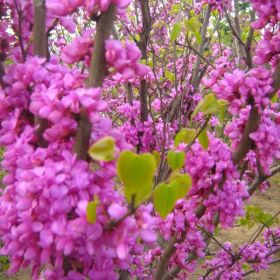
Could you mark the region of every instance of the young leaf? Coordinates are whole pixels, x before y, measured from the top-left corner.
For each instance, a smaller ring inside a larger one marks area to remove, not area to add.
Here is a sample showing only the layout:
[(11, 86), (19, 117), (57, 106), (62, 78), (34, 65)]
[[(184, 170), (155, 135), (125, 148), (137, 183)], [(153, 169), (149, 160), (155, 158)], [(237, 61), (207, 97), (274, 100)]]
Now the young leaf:
[(194, 34), (196, 39), (198, 45), (199, 44), (200, 45), (202, 41), (202, 39), (201, 34), (198, 32)]
[(139, 203), (150, 195), (152, 191), (153, 179), (156, 168), (156, 160), (154, 155), (146, 153), (139, 155), (134, 153), (130, 151), (123, 151), (120, 156), (117, 163), (117, 172), (119, 177), (124, 185), (124, 190), (126, 198), (130, 203), (134, 198), (134, 202), (137, 204)]
[(173, 209), (175, 205), (176, 201), (175, 193), (169, 185), (162, 183), (156, 187), (154, 191), (153, 198), (155, 210), (159, 213), (162, 218), (165, 218)]
[(165, 74), (166, 77), (169, 81), (174, 82), (175, 81), (175, 77), (174, 73), (171, 72), (167, 70), (166, 69)]
[(195, 129), (190, 129), (184, 128), (180, 130), (181, 131), (177, 133), (175, 137), (174, 144), (175, 147), (179, 147), (177, 146), (182, 142), (186, 144), (192, 143), (191, 142), (194, 138), (196, 134), (196, 133)]
[(276, 103), (278, 99), (278, 94), (274, 94), (271, 99), (272, 104), (273, 103)]
[(92, 224), (95, 223), (97, 215), (97, 208), (99, 204), (99, 201), (98, 200), (94, 200), (94, 201), (89, 202), (87, 206), (86, 213), (86, 215), (88, 222)]
[(152, 151), (153, 156), (154, 156), (156, 161), (156, 165), (159, 166), (161, 159), (160, 153), (158, 151), (154, 150), (155, 151)]
[(173, 25), (170, 37), (171, 41), (171, 42), (175, 42), (179, 35), (181, 31), (182, 26), (180, 25), (182, 24), (177, 22)]
[(185, 156), (184, 152), (177, 152), (170, 150), (169, 149), (167, 156), (167, 160), (169, 167), (173, 170), (179, 169), (183, 167), (185, 160)]
[(200, 32), (200, 28), (202, 24), (200, 22), (196, 16), (192, 16), (190, 19), (185, 22), (185, 24), (186, 28), (194, 34), (198, 33)]
[(187, 174), (177, 174), (173, 176), (172, 175), (172, 180), (169, 184), (163, 183), (159, 184), (155, 189), (154, 191), (153, 198), (155, 210), (159, 213), (162, 218), (165, 218), (173, 209), (175, 205), (177, 200), (182, 198), (185, 197), (188, 192), (191, 185), (191, 179), (189, 175)]
[(218, 103), (216, 98), (214, 94), (212, 93), (211, 93), (207, 95), (200, 101), (192, 114), (192, 118), (196, 116), (198, 114), (196, 113), (202, 112), (208, 114), (216, 113), (218, 109)]
[(114, 159), (115, 153), (115, 139), (112, 137), (104, 137), (96, 142), (90, 147), (88, 152), (91, 158), (97, 161), (110, 161)]
[(200, 135), (198, 137), (199, 142), (204, 149), (207, 149), (209, 145), (209, 141), (206, 128), (200, 133)]
[(176, 200), (182, 198), (186, 196), (191, 186), (192, 182), (192, 181), (191, 177), (187, 174), (179, 174), (175, 176), (174, 175), (173, 179), (170, 184), (170, 187), (172, 187), (175, 193)]

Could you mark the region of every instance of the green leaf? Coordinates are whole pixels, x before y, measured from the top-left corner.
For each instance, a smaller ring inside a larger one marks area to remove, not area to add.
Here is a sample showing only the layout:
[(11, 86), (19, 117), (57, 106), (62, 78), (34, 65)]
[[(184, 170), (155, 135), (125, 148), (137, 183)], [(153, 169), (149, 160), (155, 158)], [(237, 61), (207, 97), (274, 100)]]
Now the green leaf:
[(245, 217), (241, 218), (239, 221), (239, 225), (246, 226), (250, 227), (249, 228), (253, 227), (253, 226), (256, 222), (265, 225), (266, 227), (270, 227), (273, 225), (278, 223), (279, 221), (279, 219), (277, 217), (273, 217), (272, 215), (268, 213), (263, 211), (263, 209), (258, 206), (252, 205), (250, 205), (246, 207), (246, 213)]
[(192, 114), (192, 118), (196, 116), (198, 114), (196, 113), (202, 112), (207, 113), (214, 112), (217, 110), (217, 106), (218, 106), (217, 100), (214, 94), (212, 93), (211, 93), (207, 95), (200, 101)]
[(170, 185), (174, 190), (176, 199), (179, 199), (185, 197), (189, 190), (192, 184), (192, 180), (190, 176), (186, 173), (187, 174), (179, 174), (173, 177), (173, 179), (170, 184)]
[(156, 169), (156, 160), (154, 155), (147, 153), (139, 155), (134, 153), (130, 151), (123, 151), (120, 156), (117, 163), (117, 172), (120, 179), (124, 185), (124, 191), (127, 201), (131, 202), (133, 198), (136, 204), (141, 202), (145, 199), (151, 194), (152, 190), (153, 183), (154, 173)]
[(204, 149), (207, 149), (209, 145), (209, 141), (206, 128), (199, 134), (198, 139), (198, 140), (201, 145)]
[(199, 44), (200, 45), (202, 41), (202, 39), (201, 34), (198, 32), (194, 34), (196, 39), (198, 45)]
[(115, 141), (113, 137), (104, 137), (93, 144), (90, 148), (88, 152), (91, 158), (97, 161), (110, 161), (114, 159), (115, 153)]
[(162, 218), (165, 218), (173, 209), (175, 205), (176, 201), (175, 193), (170, 186), (164, 183), (161, 183), (156, 187), (154, 191), (153, 198), (155, 210), (159, 213)]
[(196, 133), (195, 129), (190, 129), (184, 128), (180, 130), (181, 131), (177, 133), (175, 137), (174, 144), (175, 147), (179, 147), (177, 146), (182, 142), (186, 144), (188, 144), (192, 142), (195, 137)]
[(153, 198), (155, 210), (159, 213), (162, 218), (165, 218), (173, 209), (178, 199), (185, 197), (188, 192), (191, 185), (191, 177), (187, 174), (177, 174), (173, 176), (172, 175), (172, 180), (169, 184), (163, 183), (162, 183), (157, 186), (156, 187), (154, 191)]
[(179, 169), (183, 167), (184, 165), (185, 160), (185, 156), (184, 152), (177, 152), (170, 150), (169, 149), (167, 156), (167, 160), (169, 167), (173, 170)]
[(181, 31), (182, 26), (180, 22), (179, 24), (178, 22), (173, 25), (170, 37), (171, 38), (171, 42), (175, 42), (179, 35)]
[(170, 14), (177, 14), (180, 10), (180, 4), (173, 4), (171, 7)]
[(167, 70), (166, 69), (165, 74), (166, 77), (169, 81), (174, 82), (175, 81), (175, 77), (174, 73), (171, 72)]
[(272, 104), (273, 103), (276, 103), (278, 99), (278, 95), (276, 94), (274, 94), (271, 99)]
[(223, 123), (225, 119), (226, 113), (226, 104), (225, 106), (221, 106), (220, 108), (220, 112), (219, 112), (218, 116), (220, 123)]
[(195, 34), (200, 32), (200, 28), (202, 24), (200, 22), (196, 16), (192, 16), (189, 20), (185, 21), (185, 27), (194, 34)]
[(245, 272), (251, 270), (251, 266), (247, 263), (243, 263), (242, 266), (242, 267)]
[(211, 94), (208, 94), (200, 101), (192, 114), (191, 118), (193, 118), (198, 114), (196, 113), (202, 112), (207, 115), (212, 114), (214, 114), (219, 115), (220, 113), (221, 108), (225, 107), (228, 103), (224, 100), (220, 100), (216, 99), (216, 97), (214, 93), (209, 93)]
[(152, 151), (153, 156), (154, 156), (156, 161), (156, 165), (159, 166), (161, 158), (160, 153), (158, 151), (154, 150), (155, 151)]
[(96, 200), (89, 202), (87, 206), (86, 213), (86, 215), (88, 222), (92, 224), (95, 223), (97, 215), (97, 208), (99, 204), (99, 200)]

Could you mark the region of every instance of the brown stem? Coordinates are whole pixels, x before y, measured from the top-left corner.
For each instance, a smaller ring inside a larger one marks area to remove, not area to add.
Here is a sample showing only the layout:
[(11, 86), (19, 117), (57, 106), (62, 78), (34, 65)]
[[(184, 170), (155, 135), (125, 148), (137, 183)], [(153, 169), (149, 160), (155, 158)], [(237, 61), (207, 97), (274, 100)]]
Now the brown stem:
[[(87, 87), (100, 87), (102, 86), (105, 74), (106, 63), (105, 54), (105, 42), (109, 37), (112, 31), (116, 10), (115, 5), (110, 5), (109, 9), (105, 12), (100, 15), (97, 22), (95, 42), (90, 66), (89, 71), (89, 77), (87, 81)], [(79, 159), (87, 159), (87, 153), (90, 140), (91, 128), (91, 124), (86, 112), (82, 111), (80, 115), (74, 148), (76, 154)]]
[[(149, 37), (151, 29), (151, 20), (149, 6), (148, 0), (142, 0), (140, 1), (142, 13), (142, 31), (140, 36), (139, 47), (141, 51), (142, 55), (142, 59), (147, 59), (147, 47), (149, 39)], [(140, 88), (139, 92), (140, 100), (140, 113), (141, 121), (143, 122), (147, 120), (148, 118), (147, 94), (147, 81), (143, 79), (140, 83)]]
[[(46, 29), (46, 13), (45, 0), (34, 0), (34, 16), (33, 39), (33, 51), (34, 55), (38, 55), (38, 56), (43, 58), (47, 58), (48, 54), (48, 49)], [(43, 134), (46, 129), (48, 125), (48, 121), (37, 116), (35, 116), (35, 126), (39, 126), (38, 127), (36, 131), (36, 135), (38, 139), (39, 144), (44, 147), (47, 146), (47, 143), (43, 137)]]
[(19, 43), (23, 58), (24, 61), (26, 57), (26, 53), (25, 51), (23, 42), (22, 37), (22, 11), (20, 7), (20, 5), (18, 5), (17, 0), (14, 0), (14, 3), (16, 11), (18, 15), (18, 32), (17, 36), (18, 34)]
[[(207, 33), (207, 29), (208, 27), (211, 14), (212, 5), (210, 4), (209, 4), (206, 9), (206, 10), (202, 26), (201, 31), (202, 42), (201, 43), (199, 47), (198, 52), (199, 54), (203, 54), (205, 45), (207, 41), (207, 36), (206, 38)], [(198, 80), (199, 76), (200, 67), (201, 61), (202, 60), (200, 55), (197, 55), (196, 61), (194, 69), (193, 77), (191, 82), (194, 87), (194, 91), (195, 90), (198, 88), (199, 84)]]
[(34, 0), (34, 17), (33, 38), (33, 51), (34, 55), (37, 55), (41, 57), (47, 57), (47, 47), (46, 26), (46, 13), (45, 0)]
[(176, 243), (180, 243), (180, 242), (184, 236), (183, 236), (179, 239), (177, 239), (178, 236), (176, 232), (165, 249), (162, 255), (153, 279), (156, 280), (162, 280), (163, 277), (167, 266), (169, 261), (172, 256), (176, 251), (176, 247), (174, 246)]
[(249, 117), (246, 124), (245, 129), (241, 138), (241, 140), (235, 151), (233, 153), (232, 158), (235, 165), (238, 165), (243, 159), (251, 148), (253, 142), (250, 137), (250, 133), (251, 133), (257, 130), (260, 120), (260, 115), (257, 108), (253, 105), (250, 111), (249, 116)]
[(0, 84), (1, 88), (4, 88), (5, 86), (5, 82), (3, 80), (3, 76), (5, 75), (5, 71), (3, 66), (3, 62), (0, 60)]
[[(162, 280), (165, 274), (168, 263), (173, 254), (176, 252), (176, 248), (174, 245), (178, 243), (180, 243), (184, 241), (186, 235), (186, 231), (183, 231), (178, 239), (178, 233), (175, 233), (171, 240), (169, 242), (162, 255), (157, 267), (157, 269), (154, 275), (154, 280)], [(206, 210), (206, 207), (202, 204), (195, 209), (195, 213), (198, 219), (200, 219), (204, 214)]]

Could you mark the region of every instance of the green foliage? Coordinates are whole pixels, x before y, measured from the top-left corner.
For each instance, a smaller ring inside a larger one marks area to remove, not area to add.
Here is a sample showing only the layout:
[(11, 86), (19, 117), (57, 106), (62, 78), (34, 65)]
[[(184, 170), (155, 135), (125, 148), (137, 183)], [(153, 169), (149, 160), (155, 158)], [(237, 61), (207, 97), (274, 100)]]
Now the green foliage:
[[(8, 270), (9, 269), (10, 261), (9, 263), (9, 258), (7, 256), (1, 255), (0, 258), (0, 272), (4, 272)], [(2, 279), (1, 275), (0, 274), (0, 279)], [(3, 279), (5, 279), (4, 277)]]
[(267, 227), (271, 227), (272, 225), (280, 223), (277, 217), (273, 217), (272, 215), (268, 213), (263, 211), (264, 210), (259, 207), (260, 206), (250, 205), (246, 207), (246, 213), (245, 217), (241, 218), (238, 223), (239, 225), (244, 226), (248, 226), (248, 228), (252, 228), (253, 227), (255, 223), (260, 223), (263, 225)]
[(115, 155), (115, 141), (113, 137), (104, 137), (96, 142), (90, 147), (88, 152), (91, 158), (97, 161), (105, 161), (105, 162), (113, 160)]
[(196, 38), (198, 44), (201, 44), (202, 38), (201, 39), (200, 29), (201, 25), (202, 25), (200, 21), (199, 21), (197, 16), (192, 16), (189, 20), (185, 20), (184, 23), (186, 30), (191, 32)]
[(204, 149), (207, 149), (209, 145), (209, 141), (207, 133), (207, 129), (206, 128), (199, 134), (198, 139), (198, 140), (201, 145)]
[(134, 153), (130, 151), (123, 151), (120, 156), (117, 163), (117, 172), (120, 179), (124, 185), (124, 191), (126, 198), (129, 202), (133, 201), (137, 204), (141, 202), (145, 199), (151, 194), (152, 190), (154, 174), (156, 169), (156, 160), (153, 154), (146, 153), (139, 155)]
[(163, 183), (161, 183), (156, 187), (153, 195), (154, 205), (154, 206), (156, 210), (162, 218), (165, 218), (172, 210), (176, 202), (175, 193), (172, 189), (170, 185)]
[(272, 104), (273, 103), (276, 103), (278, 100), (278, 94), (274, 94), (271, 99)]
[[(2, 189), (3, 185), (2, 181), (4, 176), (5, 176), (6, 172), (4, 170), (0, 169), (0, 186)], [(4, 150), (2, 149), (0, 149), (0, 162), (2, 162), (3, 158)]]
[(95, 200), (88, 203), (86, 211), (86, 214), (88, 222), (93, 224), (94, 223), (95, 223), (97, 215), (97, 208), (99, 204), (99, 200), (96, 198)]
[(170, 15), (177, 14), (178, 14), (181, 8), (181, 6), (179, 2), (178, 4), (174, 4), (171, 6)]
[(171, 42), (175, 42), (178, 37), (180, 34), (182, 26), (181, 23), (176, 22), (173, 26), (172, 29), (170, 37), (171, 41)]
[(171, 179), (171, 183), (170, 183), (174, 190), (176, 199), (181, 199), (179, 198), (185, 197), (188, 192), (189, 188), (191, 187), (192, 183), (191, 177), (187, 173), (183, 174), (178, 174), (175, 172), (174, 171), (170, 178)]
[(183, 152), (177, 152), (170, 150), (169, 149), (167, 156), (167, 160), (169, 167), (173, 170), (179, 169), (183, 167), (185, 160), (185, 153)]
[(155, 210), (157, 211), (162, 218), (165, 218), (173, 209), (178, 199), (185, 197), (188, 192), (192, 182), (190, 176), (187, 174), (178, 174), (176, 173), (171, 176), (171, 180), (170, 183), (162, 183), (156, 186), (156, 187), (153, 194), (153, 198)]
[(166, 77), (169, 81), (174, 82), (175, 81), (175, 77), (174, 73), (171, 72), (167, 70), (166, 69), (165, 74)]
[(158, 151), (154, 150), (152, 153), (155, 158), (156, 162), (156, 165), (159, 166), (161, 159), (160, 153)]
[(243, 263), (242, 266), (242, 267), (245, 272), (251, 270), (251, 266), (247, 263)]
[(183, 128), (176, 134), (174, 142), (174, 146), (177, 147), (182, 142), (186, 144), (188, 144), (192, 142), (195, 137), (196, 133), (195, 129), (191, 129)]
[(199, 102), (192, 115), (192, 119), (193, 118), (200, 112), (202, 112), (207, 115), (215, 114), (215, 115), (219, 116), (221, 111), (221, 108), (225, 107), (227, 104), (228, 103), (224, 100), (218, 100), (215, 95), (214, 93), (209, 93)]

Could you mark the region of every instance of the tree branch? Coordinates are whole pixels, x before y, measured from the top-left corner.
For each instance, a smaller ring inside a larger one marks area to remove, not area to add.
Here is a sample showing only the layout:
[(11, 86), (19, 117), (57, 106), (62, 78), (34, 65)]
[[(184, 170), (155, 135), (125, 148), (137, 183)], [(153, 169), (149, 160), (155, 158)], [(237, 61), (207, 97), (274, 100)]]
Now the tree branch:
[[(142, 59), (147, 59), (147, 47), (149, 39), (149, 37), (151, 29), (151, 20), (149, 6), (148, 0), (140, 0), (142, 15), (142, 31), (140, 35), (140, 40), (138, 44), (142, 54)], [(140, 100), (140, 113), (141, 121), (143, 122), (147, 120), (148, 116), (147, 95), (147, 81), (143, 79), (142, 79), (140, 83), (140, 88), (139, 92)]]
[[(47, 58), (48, 54), (48, 46), (46, 30), (46, 13), (45, 0), (34, 0), (34, 16), (33, 39), (33, 51), (34, 55), (38, 55), (38, 56), (43, 58)], [(35, 126), (39, 128), (36, 129), (36, 135), (38, 139), (39, 144), (44, 147), (48, 145), (46, 141), (43, 137), (43, 134), (46, 129), (48, 125), (48, 121), (37, 116), (35, 116)]]
[[(203, 54), (206, 41), (207, 41), (206, 34), (207, 36), (207, 29), (208, 27), (211, 14), (212, 5), (210, 4), (209, 4), (206, 9), (206, 10), (202, 26), (201, 31), (201, 36), (202, 40), (200, 45), (198, 49), (198, 53), (201, 54)], [(201, 61), (202, 60), (200, 55), (197, 55), (196, 61), (195, 65), (192, 79), (191, 83), (194, 87), (195, 91), (197, 89), (199, 85), (198, 80), (199, 82), (199, 73)]]
[[(87, 82), (87, 87), (100, 87), (102, 86), (105, 74), (106, 63), (105, 54), (105, 42), (109, 37), (112, 31), (114, 19), (115, 19), (116, 8), (115, 5), (110, 5), (109, 9), (105, 12), (100, 15), (97, 22), (95, 42), (90, 66), (89, 71), (89, 76)], [(86, 112), (83, 110), (80, 115), (80, 118), (74, 146), (74, 150), (78, 158), (85, 160), (87, 159), (87, 153), (90, 140), (91, 130), (91, 124)]]
[(237, 165), (241, 162), (251, 148), (253, 142), (250, 137), (250, 133), (252, 133), (257, 130), (259, 123), (261, 118), (257, 108), (253, 105), (252, 105), (246, 125), (242, 136), (239, 144), (236, 149), (233, 153), (232, 157), (233, 161), (234, 164)]

